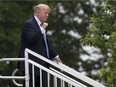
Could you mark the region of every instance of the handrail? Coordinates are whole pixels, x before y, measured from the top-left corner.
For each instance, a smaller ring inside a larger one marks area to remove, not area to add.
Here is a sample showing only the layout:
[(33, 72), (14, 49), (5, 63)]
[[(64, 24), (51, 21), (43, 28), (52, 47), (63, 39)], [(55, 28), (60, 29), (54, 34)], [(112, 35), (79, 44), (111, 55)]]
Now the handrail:
[(31, 50), (26, 48), (25, 51), (26, 52), (32, 54), (32, 55), (37, 57), (44, 61), (45, 61), (50, 64), (64, 71), (65, 70), (69, 72), (66, 72), (73, 76), (78, 76), (75, 78), (77, 78), (91, 85), (91, 86), (98, 87), (105, 87), (105, 86), (97, 82), (92, 79), (91, 79), (88, 77), (80, 73), (73, 69), (72, 69), (61, 63), (57, 64), (46, 58), (40, 55), (35, 52), (31, 51)]
[[(4, 76), (0, 75), (0, 78), (3, 79), (25, 79), (25, 76)], [(22, 58), (2, 58), (1, 60), (0, 58), (0, 62), (5, 61), (24, 61), (26, 59)]]
[(1, 76), (0, 74), (0, 78), (3, 79), (25, 79), (25, 76)]
[(5, 61), (24, 61), (26, 59), (22, 58), (2, 58), (1, 60), (0, 58), (0, 62)]
[[(15, 74), (18, 70), (19, 69), (15, 69), (12, 74), (12, 76), (4, 76), (0, 75), (0, 79), (12, 79), (13, 83), (17, 86), (22, 87), (23, 85), (24, 84), (20, 84), (15, 81), (16, 79), (20, 80), (25, 79), (25, 76), (15, 76)], [(2, 58), (1, 60), (0, 58), (0, 62), (9, 61), (24, 61), (26, 59), (24, 58)]]
[[(17, 83), (15, 79), (12, 79), (13, 82), (16, 86), (21, 87), (24, 85), (22, 84)], [(20, 70), (16, 68), (13, 72), (12, 75), (12, 76), (16, 76), (14, 75)]]
[(105, 86), (101, 84), (96, 81), (95, 81), (92, 79), (82, 74), (71, 68), (63, 64), (60, 64), (60, 68), (61, 67), (68, 71), (68, 73), (72, 75), (73, 76), (78, 76), (75, 78), (77, 78), (95, 87), (105, 87)]
[(50, 70), (47, 68), (31, 60), (29, 60), (27, 61), (35, 66), (40, 67), (41, 67), (41, 69), (57, 77), (62, 78), (62, 80), (63, 80), (72, 84), (76, 87), (86, 87), (86, 86), (80, 83), (78, 83), (73, 80), (66, 78), (63, 76), (62, 76), (59, 74), (51, 70)]
[(64, 77), (74, 82), (83, 86), (84, 87), (88, 87), (84, 85), (71, 78), (58, 71), (50, 67), (51, 70), (55, 72)]
[[(56, 73), (52, 71), (49, 71), (53, 73), (53, 75), (56, 74), (54, 75), (58, 75), (56, 76), (64, 79), (64, 81), (69, 81), (69, 82), (74, 84), (75, 86), (82, 87), (86, 87), (86, 86), (76, 81), (71, 79), (72, 78), (66, 78), (68, 77), (64, 76), (63, 77)], [(1, 79), (12, 79), (15, 85), (16, 84), (18, 86), (22, 86), (22, 84), (18, 84), (14, 79), (25, 79), (25, 76), (20, 77), (22, 76), (14, 76), (15, 70), (12, 75), (13, 76), (0, 76)], [(24, 61), (26, 59), (22, 58), (21, 59), (19, 58), (4, 58), (0, 59), (0, 61)], [(34, 62), (33, 61), (28, 59), (28, 63), (29, 62), (34, 65), (37, 66), (38, 64)], [(46, 68), (44, 67), (45, 72), (47, 69), (48, 68)], [(39, 67), (42, 67), (40, 64)], [(51, 61), (50, 60), (50, 62), (51, 62)], [(56, 63), (55, 62), (55, 64), (56, 64)], [(50, 69), (48, 69), (48, 70), (49, 70)], [(52, 68), (52, 70), (53, 70), (53, 69)], [(16, 69), (16, 71), (17, 71), (17, 70)]]
[[(86, 86), (85, 85), (81, 83), (76, 81), (76, 80), (69, 77), (63, 74), (63, 73), (56, 70), (52, 68), (49, 69), (29, 59), (28, 58), (28, 54), (33, 54), (31, 55), (35, 56), (40, 59), (61, 70), (62, 71), (67, 72), (65, 73), (69, 74), (82, 81), (85, 83), (86, 83), (94, 87), (105, 87), (105, 86), (96, 81), (95, 81), (92, 79), (84, 75), (69, 67), (64, 64), (60, 63), (58, 64), (40, 55), (35, 52), (31, 51), (31, 50), (26, 48), (25, 51), (25, 58), (6, 58), (0, 59), (0, 63), (2, 61), (25, 61), (25, 65), (26, 71), (25, 76), (1, 76), (0, 74), (0, 78), (3, 79), (14, 79), (12, 80), (17, 79), (25, 79), (26, 85), (26, 87), (29, 87), (29, 81), (28, 83), (29, 79), (29, 77), (28, 73), (29, 75), (28, 68), (28, 63), (30, 63), (44, 70), (45, 71), (46, 71), (51, 74), (59, 78), (60, 78), (65, 81), (72, 84), (77, 87), (88, 87)], [(18, 84), (21, 85), (23, 84)]]

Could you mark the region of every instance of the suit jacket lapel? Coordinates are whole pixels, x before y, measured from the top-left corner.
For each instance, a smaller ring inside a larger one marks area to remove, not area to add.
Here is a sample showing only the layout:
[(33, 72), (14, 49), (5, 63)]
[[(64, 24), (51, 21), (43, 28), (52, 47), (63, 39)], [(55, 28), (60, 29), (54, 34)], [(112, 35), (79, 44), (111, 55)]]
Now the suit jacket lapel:
[(35, 18), (33, 17), (34, 24), (37, 31), (39, 29), (41, 31), (39, 26)]

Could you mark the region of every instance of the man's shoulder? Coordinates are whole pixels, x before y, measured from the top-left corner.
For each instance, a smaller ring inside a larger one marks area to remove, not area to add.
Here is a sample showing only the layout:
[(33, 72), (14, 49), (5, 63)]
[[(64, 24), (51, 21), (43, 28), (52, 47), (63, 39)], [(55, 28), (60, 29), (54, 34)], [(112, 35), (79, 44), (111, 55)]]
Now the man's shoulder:
[(33, 17), (29, 18), (29, 19), (25, 21), (24, 25), (28, 25), (29, 24), (30, 25), (34, 25), (35, 21), (34, 17)]
[(34, 28), (39, 28), (38, 24), (37, 23), (37, 22), (34, 17), (32, 17), (26, 21), (23, 26), (23, 27), (27, 26), (25, 27), (29, 26), (28, 27), (30, 26)]
[(34, 22), (35, 18), (34, 20), (34, 17), (29, 18), (26, 22), (28, 23), (29, 22)]

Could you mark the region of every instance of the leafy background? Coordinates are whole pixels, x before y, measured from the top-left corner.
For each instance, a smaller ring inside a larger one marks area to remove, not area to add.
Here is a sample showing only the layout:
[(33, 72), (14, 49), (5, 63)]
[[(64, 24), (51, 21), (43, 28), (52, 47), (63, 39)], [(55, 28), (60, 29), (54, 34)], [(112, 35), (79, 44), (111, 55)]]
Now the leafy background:
[[(88, 76), (96, 80), (100, 81), (100, 78), (96, 75), (99, 70), (103, 67), (104, 67), (106, 62), (107, 62), (107, 56), (106, 56), (104, 51), (93, 51), (93, 54), (98, 54), (98, 55), (102, 54), (104, 56), (100, 56), (98, 60), (94, 56), (93, 59), (90, 58), (91, 54), (83, 48), (83, 46), (80, 41), (85, 36), (89, 30), (92, 22), (90, 22), (91, 18), (93, 15), (97, 17), (101, 16), (103, 12), (99, 10), (103, 4), (104, 6), (104, 0), (56, 0), (57, 1), (51, 0), (43, 0), (39, 1), (33, 0), (35, 1), (30, 0), (20, 1), (1, 0), (0, 3), (0, 58), (11, 57), (16, 58), (14, 57), (18, 57), (19, 48), (20, 44), (20, 35), (22, 26), (25, 21), (29, 18), (33, 16), (33, 6), (38, 4), (39, 3), (45, 3), (49, 5), (52, 11), (49, 18), (47, 22), (49, 23), (48, 30), (47, 32), (49, 36), (50, 42), (51, 40), (52, 45), (56, 50), (60, 56), (64, 64), (65, 64), (71, 67), (80, 72), (84, 73)], [(0, 74), (3, 75), (11, 75), (12, 71), (16, 68), (17, 63), (8, 62), (6, 63), (0, 63)], [(15, 87), (13, 83), (8, 80), (0, 80), (0, 83), (1, 87)], [(82, 55), (87, 55), (89, 59), (84, 60), (84, 58), (82, 58)]]

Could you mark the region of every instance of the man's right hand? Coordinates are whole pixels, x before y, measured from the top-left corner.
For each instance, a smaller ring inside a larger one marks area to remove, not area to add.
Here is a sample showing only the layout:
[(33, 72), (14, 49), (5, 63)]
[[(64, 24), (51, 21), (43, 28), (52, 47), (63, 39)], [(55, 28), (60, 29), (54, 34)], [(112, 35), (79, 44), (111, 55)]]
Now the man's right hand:
[(48, 26), (48, 23), (44, 22), (42, 26), (45, 30)]

